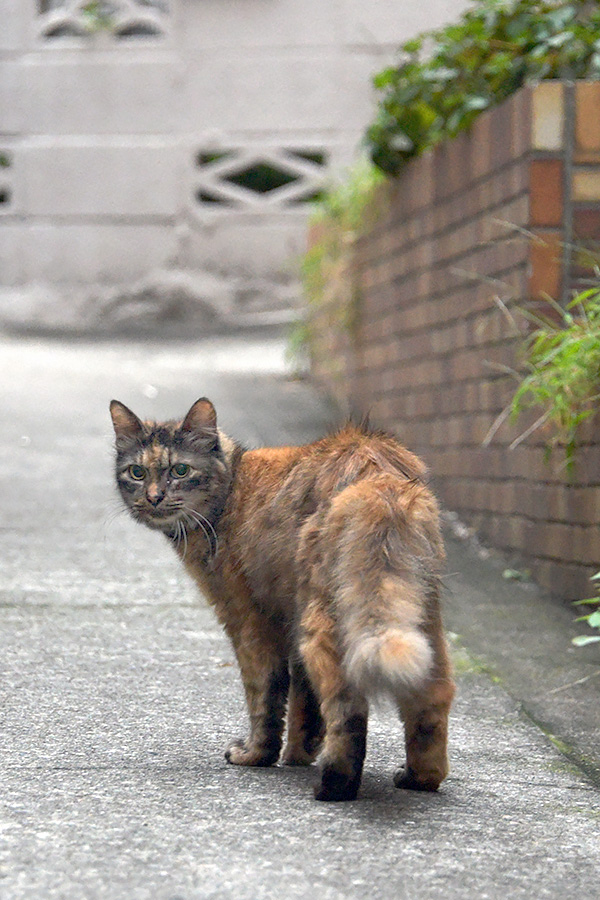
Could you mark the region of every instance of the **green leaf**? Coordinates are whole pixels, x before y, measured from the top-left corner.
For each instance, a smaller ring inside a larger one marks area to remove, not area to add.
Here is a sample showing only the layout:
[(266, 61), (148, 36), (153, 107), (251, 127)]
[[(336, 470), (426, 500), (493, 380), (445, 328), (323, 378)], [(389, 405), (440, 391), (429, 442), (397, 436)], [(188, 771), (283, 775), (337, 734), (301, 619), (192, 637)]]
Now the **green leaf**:
[(523, 581), (527, 581), (531, 578), (531, 573), (527, 570), (521, 570), (506, 568), (502, 573), (502, 577), (507, 580)]
[(567, 43), (573, 39), (573, 35), (569, 32), (563, 32), (553, 36), (547, 40), (545, 46), (554, 48), (558, 48), (563, 46)]
[(423, 37), (417, 37), (419, 38), (412, 39), (408, 41), (403, 44), (401, 49), (408, 54), (412, 55), (416, 54), (420, 52), (423, 46)]
[(596, 628), (600, 628), (600, 611), (596, 611), (587, 617), (588, 624), (592, 627)]
[(588, 644), (593, 643), (600, 642), (600, 636), (577, 636), (572, 639), (572, 643), (577, 646), (584, 646)]
[(372, 81), (375, 88), (380, 89), (384, 88), (391, 84), (395, 79), (397, 68), (388, 67), (388, 68), (374, 75)]
[(440, 82), (445, 83), (457, 77), (458, 73), (455, 69), (451, 69), (446, 67), (440, 66), (440, 67), (428, 70), (424, 70), (421, 74), (421, 78), (423, 82)]
[(466, 99), (463, 105), (463, 109), (468, 110), (481, 110), (485, 109), (489, 106), (490, 102), (489, 98), (481, 96), (471, 96)]

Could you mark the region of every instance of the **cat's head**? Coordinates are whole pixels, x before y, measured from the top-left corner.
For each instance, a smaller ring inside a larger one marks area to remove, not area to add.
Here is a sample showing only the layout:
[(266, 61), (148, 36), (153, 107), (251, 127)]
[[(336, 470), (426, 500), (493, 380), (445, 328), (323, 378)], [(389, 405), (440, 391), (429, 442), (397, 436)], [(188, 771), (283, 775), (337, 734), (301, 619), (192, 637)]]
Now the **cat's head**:
[(180, 535), (182, 527), (188, 532), (197, 528), (208, 530), (221, 512), (229, 484), (229, 471), (221, 443), (214, 406), (207, 398), (200, 398), (191, 408), (183, 420), (160, 423), (142, 421), (125, 405), (114, 399), (109, 406), (116, 437), (116, 479), (121, 496), (134, 518), (150, 527), (172, 535)]

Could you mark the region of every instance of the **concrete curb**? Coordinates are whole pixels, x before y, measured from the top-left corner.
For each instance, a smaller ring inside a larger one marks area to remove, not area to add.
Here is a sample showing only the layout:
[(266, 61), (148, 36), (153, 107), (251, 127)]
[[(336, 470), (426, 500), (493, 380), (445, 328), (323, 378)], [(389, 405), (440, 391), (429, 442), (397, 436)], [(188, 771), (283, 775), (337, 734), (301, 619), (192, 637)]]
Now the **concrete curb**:
[(500, 554), (481, 548), (470, 538), (457, 536), (455, 529), (447, 528), (446, 540), (448, 565), (445, 620), (447, 629), (456, 636), (456, 642), (465, 646), (471, 657), (519, 703), (524, 713), (547, 734), (557, 748), (600, 786), (600, 656), (596, 645), (577, 649), (570, 640), (582, 631), (582, 626), (574, 622), (577, 613), (569, 604), (551, 596), (534, 583), (510, 580), (503, 576), (508, 564)]

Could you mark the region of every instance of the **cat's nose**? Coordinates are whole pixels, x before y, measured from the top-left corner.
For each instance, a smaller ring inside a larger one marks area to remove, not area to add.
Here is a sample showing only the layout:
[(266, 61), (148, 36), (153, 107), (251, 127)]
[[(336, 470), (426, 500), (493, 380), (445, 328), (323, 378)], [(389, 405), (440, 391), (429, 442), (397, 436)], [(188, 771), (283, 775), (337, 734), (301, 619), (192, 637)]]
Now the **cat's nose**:
[(155, 507), (159, 505), (164, 498), (165, 494), (159, 487), (155, 486), (150, 486), (147, 491), (147, 499), (149, 503)]

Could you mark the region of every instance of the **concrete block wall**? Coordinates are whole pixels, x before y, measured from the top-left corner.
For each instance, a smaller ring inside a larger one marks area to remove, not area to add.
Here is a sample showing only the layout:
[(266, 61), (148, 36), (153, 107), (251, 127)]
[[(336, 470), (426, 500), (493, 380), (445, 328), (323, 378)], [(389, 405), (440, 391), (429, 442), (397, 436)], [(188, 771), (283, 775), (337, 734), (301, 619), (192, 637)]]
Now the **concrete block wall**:
[[(546, 465), (543, 452), (544, 432), (537, 432), (511, 450), (510, 445), (537, 416), (500, 427), (484, 445), (492, 425), (511, 399), (517, 382), (505, 373), (519, 366), (518, 350), (525, 321), (516, 310), (520, 303), (540, 301), (545, 293), (564, 301), (591, 276), (577, 248), (584, 242), (592, 251), (600, 246), (600, 83), (547, 83), (524, 90), (478, 119), (471, 130), (412, 163), (378, 197), (380, 214), (376, 226), (356, 243), (342, 287), (315, 315), (314, 376), (349, 408), (370, 413), (374, 422), (392, 429), (427, 461), (444, 505), (472, 525), (484, 540), (512, 555), (544, 585), (568, 599), (590, 595), (589, 575), (600, 568), (600, 423), (585, 430), (573, 481), (567, 478), (560, 452)], [(328, 333), (348, 295), (358, 299), (359, 318), (344, 342)]]
[[(72, 0), (0, 0), (0, 149), (5, 165), (0, 167), (0, 289), (20, 289), (36, 282), (54, 289), (87, 289), (94, 285), (126, 285), (159, 270), (204, 270), (251, 279), (288, 280), (303, 246), (308, 197), (353, 160), (360, 134), (372, 114), (370, 75), (392, 59), (399, 43), (421, 29), (423, 23), (408, 0), (383, 0), (369, 7), (351, 0), (133, 0), (111, 0), (113, 15), (100, 29), (90, 30), (83, 3)], [(459, 0), (432, 0), (427, 26), (451, 19), (467, 4)], [(221, 169), (199, 159), (224, 155)], [(260, 182), (266, 166), (275, 181)], [(278, 185), (281, 172), (288, 183)]]

